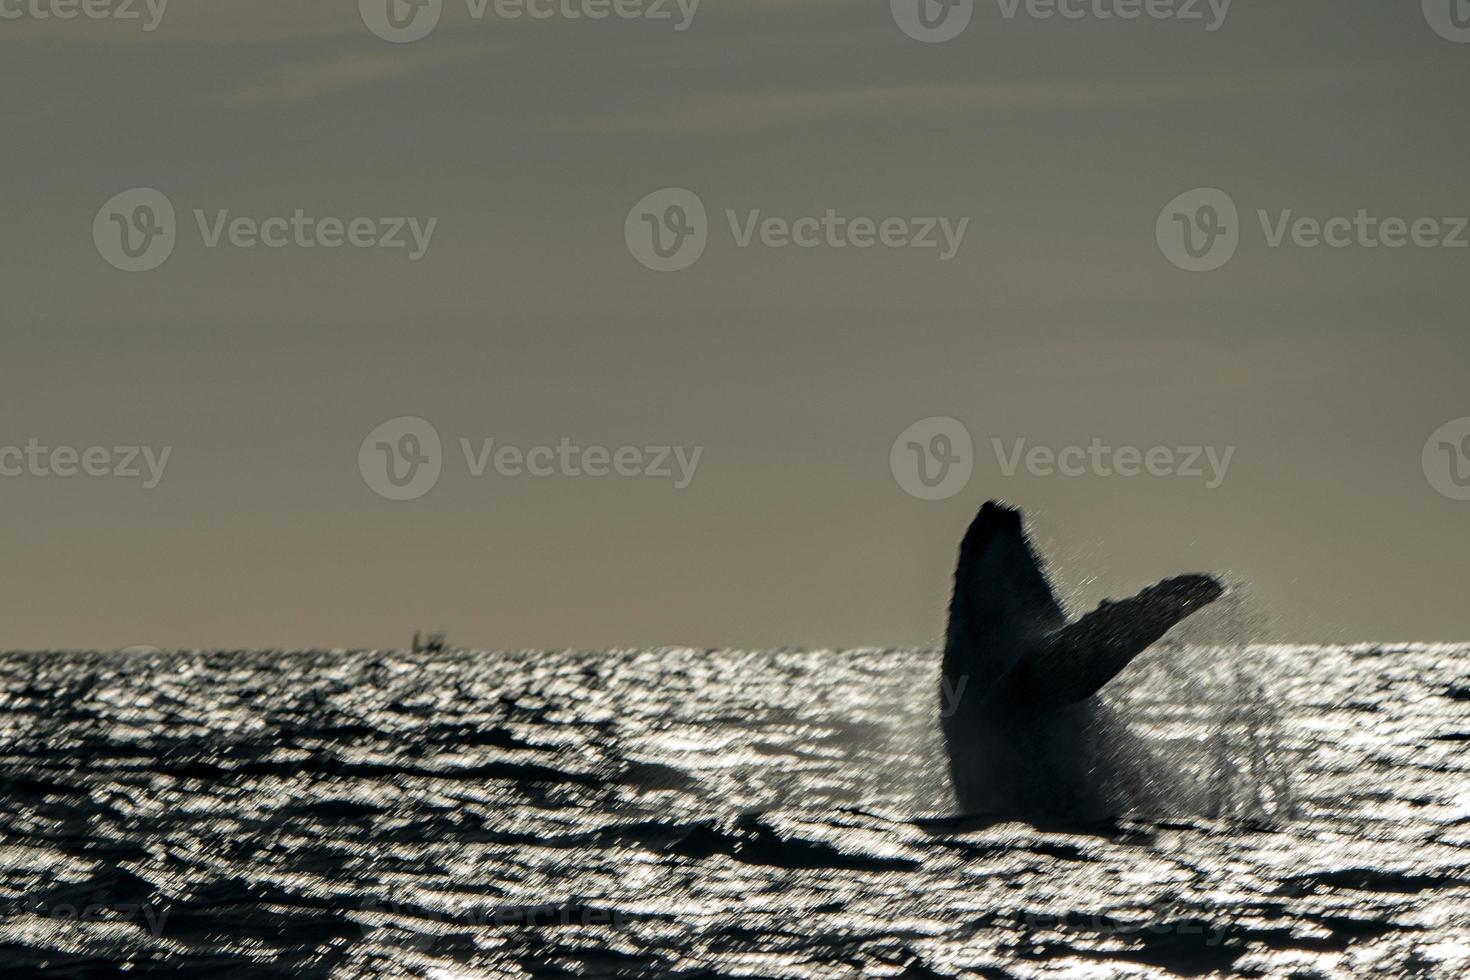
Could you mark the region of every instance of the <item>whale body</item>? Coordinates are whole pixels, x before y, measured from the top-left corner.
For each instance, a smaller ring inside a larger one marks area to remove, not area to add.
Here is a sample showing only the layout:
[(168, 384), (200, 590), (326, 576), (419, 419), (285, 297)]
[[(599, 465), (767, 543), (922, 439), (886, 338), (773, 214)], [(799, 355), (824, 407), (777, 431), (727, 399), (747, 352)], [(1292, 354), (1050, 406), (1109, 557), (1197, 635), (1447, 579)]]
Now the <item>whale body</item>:
[(960, 545), (941, 671), (942, 724), (956, 799), (965, 812), (1052, 818), (1100, 818), (1131, 809), (1164, 810), (1177, 793), (1178, 778), (1163, 760), (1154, 759), (1109, 707), (1095, 697), (1103, 686), (1180, 621), (1223, 595), (1223, 586), (1211, 575), (1191, 574), (1165, 580), (1126, 600), (1106, 602), (1078, 620), (1069, 621), (1025, 532), (1020, 511), (994, 501), (984, 504)]

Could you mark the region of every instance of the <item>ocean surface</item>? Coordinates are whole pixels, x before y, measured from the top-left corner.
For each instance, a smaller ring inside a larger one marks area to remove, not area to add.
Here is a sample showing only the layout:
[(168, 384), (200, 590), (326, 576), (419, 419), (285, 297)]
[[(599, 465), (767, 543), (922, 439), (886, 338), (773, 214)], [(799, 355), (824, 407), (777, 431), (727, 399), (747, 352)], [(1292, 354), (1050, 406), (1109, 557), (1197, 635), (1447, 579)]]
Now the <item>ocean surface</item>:
[(956, 816), (938, 726), (937, 650), (721, 651), (679, 649), (529, 653), (259, 652), (0, 655), (0, 977), (821, 977), (1470, 976), (1470, 645), (1190, 647), (1161, 644), (1106, 689), (1113, 707), (1164, 771), (1208, 788), (1207, 804), (1071, 827)]

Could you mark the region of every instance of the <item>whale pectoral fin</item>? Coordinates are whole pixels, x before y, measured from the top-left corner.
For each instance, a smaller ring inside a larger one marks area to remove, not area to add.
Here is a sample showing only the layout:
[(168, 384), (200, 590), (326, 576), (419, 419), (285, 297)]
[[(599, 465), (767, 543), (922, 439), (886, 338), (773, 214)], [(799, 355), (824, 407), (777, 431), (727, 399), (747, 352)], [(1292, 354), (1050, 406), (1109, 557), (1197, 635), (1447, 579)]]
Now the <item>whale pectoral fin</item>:
[(1023, 706), (1037, 713), (1074, 703), (1093, 695), (1141, 653), (1183, 619), (1219, 598), (1225, 592), (1220, 582), (1209, 575), (1186, 575), (1163, 581), (1130, 598), (1114, 602), (1105, 602), (1081, 619), (1037, 640), (1031, 650), (995, 690), (998, 703), (1014, 709)]

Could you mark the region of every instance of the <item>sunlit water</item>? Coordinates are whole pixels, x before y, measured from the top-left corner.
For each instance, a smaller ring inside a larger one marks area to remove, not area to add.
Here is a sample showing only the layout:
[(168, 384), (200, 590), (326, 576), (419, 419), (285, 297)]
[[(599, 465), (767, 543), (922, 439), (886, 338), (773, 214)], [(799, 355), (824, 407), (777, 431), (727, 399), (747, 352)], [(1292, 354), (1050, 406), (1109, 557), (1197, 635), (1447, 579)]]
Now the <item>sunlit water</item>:
[(1207, 791), (1191, 812), (1131, 815), (1104, 825), (1062, 827), (954, 818), (937, 718), (936, 651), (743, 652), (680, 650), (504, 654), (276, 653), (0, 656), (0, 965), (4, 976), (125, 976), (470, 977), (931, 977), (1223, 975), (1284, 976), (1470, 976), (1470, 646), (1183, 648), (1163, 646), (1146, 654), (1109, 687), (1109, 698), (1157, 763)]

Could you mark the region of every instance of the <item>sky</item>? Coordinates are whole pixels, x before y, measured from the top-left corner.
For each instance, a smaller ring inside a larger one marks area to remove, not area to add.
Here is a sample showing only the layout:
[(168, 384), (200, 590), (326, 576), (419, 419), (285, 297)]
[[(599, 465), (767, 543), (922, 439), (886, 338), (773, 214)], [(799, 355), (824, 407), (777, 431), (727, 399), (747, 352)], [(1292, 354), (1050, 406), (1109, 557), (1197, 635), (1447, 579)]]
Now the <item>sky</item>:
[(1220, 571), (1236, 597), (1212, 622), (1219, 635), (1290, 641), (1470, 640), (1466, 540), (1470, 526), (1469, 241), (1470, 28), (1446, 0), (1383, 4), (1064, 0), (1065, 18), (1043, 2), (873, 3), (773, 0), (533, 2), (538, 19), (510, 1), (446, 0), (388, 15), (381, 2), (92, 2), (107, 18), (57, 19), (67, 0), (0, 0), (0, 97), (7, 191), (0, 197), (0, 649), (402, 647), (421, 629), (473, 648), (914, 646), (941, 638), (955, 547), (974, 511), (989, 497), (1020, 505), (1073, 611), (1183, 571)]

